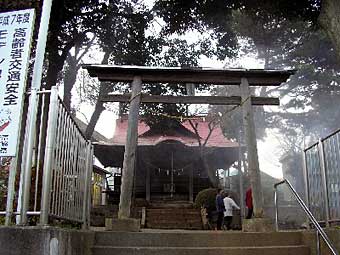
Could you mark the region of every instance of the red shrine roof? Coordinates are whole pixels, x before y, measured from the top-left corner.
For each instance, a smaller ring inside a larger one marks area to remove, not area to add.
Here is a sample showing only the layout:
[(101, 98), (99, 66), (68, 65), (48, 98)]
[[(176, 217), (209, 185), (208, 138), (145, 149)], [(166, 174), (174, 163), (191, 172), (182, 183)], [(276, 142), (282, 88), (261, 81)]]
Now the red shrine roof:
[[(181, 142), (183, 144), (187, 146), (194, 147), (198, 146), (198, 140), (196, 137), (195, 131), (188, 120), (181, 121), (181, 127), (172, 129), (171, 132), (152, 132), (147, 124), (141, 120), (139, 120), (138, 127), (138, 146), (153, 146), (169, 140)], [(206, 145), (208, 147), (219, 147), (223, 148), (230, 147), (238, 147), (238, 143), (228, 140), (223, 134), (221, 129), (218, 124), (213, 130), (210, 136)], [(112, 139), (110, 139), (109, 144), (115, 145), (120, 146), (118, 145), (124, 146), (126, 141), (127, 132), (128, 126), (127, 115), (121, 118), (116, 120), (116, 126), (115, 133)], [(204, 143), (209, 134), (209, 122), (206, 118), (202, 117), (192, 118), (191, 120), (193, 124), (196, 128), (201, 139), (202, 143)]]

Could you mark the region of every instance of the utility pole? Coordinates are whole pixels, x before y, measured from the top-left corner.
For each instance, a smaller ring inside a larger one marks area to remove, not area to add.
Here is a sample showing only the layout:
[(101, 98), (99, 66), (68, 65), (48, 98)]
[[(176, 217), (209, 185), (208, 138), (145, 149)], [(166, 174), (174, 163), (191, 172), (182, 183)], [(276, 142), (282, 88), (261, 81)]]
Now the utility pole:
[(243, 118), (245, 138), (246, 145), (248, 158), (248, 173), (249, 173), (253, 199), (254, 212), (255, 218), (262, 218), (263, 214), (263, 195), (261, 183), (261, 179), (259, 165), (257, 147), (255, 128), (252, 106), (251, 101), (251, 96), (250, 92), (249, 85), (247, 78), (242, 78), (240, 86), (242, 99), (242, 104)]

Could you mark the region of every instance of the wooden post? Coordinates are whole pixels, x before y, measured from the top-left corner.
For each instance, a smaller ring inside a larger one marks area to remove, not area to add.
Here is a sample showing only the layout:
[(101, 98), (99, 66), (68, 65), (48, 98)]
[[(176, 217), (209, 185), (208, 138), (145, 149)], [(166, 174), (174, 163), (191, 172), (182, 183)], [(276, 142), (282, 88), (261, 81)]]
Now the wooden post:
[(228, 189), (231, 190), (231, 186), (230, 173), (230, 166), (227, 170), (227, 175), (228, 185)]
[(189, 202), (193, 202), (193, 165), (190, 165), (189, 170)]
[(133, 188), (134, 173), (136, 152), (138, 135), (138, 122), (141, 93), (142, 81), (140, 76), (135, 76), (132, 83), (132, 92), (130, 101), (130, 105), (128, 119), (128, 126), (123, 165), (122, 174), (122, 179), (120, 199), (118, 217), (120, 219), (125, 219), (130, 217), (131, 200), (132, 196)]
[(224, 180), (223, 181), (224, 185), (223, 183), (224, 187), (222, 188), (226, 189), (227, 187), (227, 170), (226, 169), (222, 169), (224, 170)]
[(263, 215), (263, 197), (260, 172), (258, 158), (257, 146), (255, 130), (255, 126), (253, 116), (249, 86), (248, 80), (242, 77), (240, 86), (242, 98), (242, 102), (243, 120), (245, 137), (248, 159), (248, 169), (249, 173), (253, 199), (254, 212), (255, 218), (261, 218)]
[(241, 219), (244, 218), (245, 214), (244, 195), (244, 190), (243, 177), (242, 166), (242, 162), (243, 154), (241, 144), (241, 136), (239, 131), (238, 144), (239, 142), (238, 153), (238, 168), (239, 178), (239, 182), (240, 190), (239, 188), (240, 194), (240, 206), (241, 210), (240, 213)]

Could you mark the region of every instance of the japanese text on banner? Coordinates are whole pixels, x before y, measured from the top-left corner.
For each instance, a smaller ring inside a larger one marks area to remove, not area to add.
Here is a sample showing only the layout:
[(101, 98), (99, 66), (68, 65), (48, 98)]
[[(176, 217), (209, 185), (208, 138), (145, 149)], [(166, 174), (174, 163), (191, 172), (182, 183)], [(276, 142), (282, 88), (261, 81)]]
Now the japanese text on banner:
[(0, 100), (0, 156), (16, 156), (17, 144), (22, 111), (22, 106), (27, 74), (33, 28), (34, 18), (34, 9), (25, 10), (6, 13), (0, 13)]

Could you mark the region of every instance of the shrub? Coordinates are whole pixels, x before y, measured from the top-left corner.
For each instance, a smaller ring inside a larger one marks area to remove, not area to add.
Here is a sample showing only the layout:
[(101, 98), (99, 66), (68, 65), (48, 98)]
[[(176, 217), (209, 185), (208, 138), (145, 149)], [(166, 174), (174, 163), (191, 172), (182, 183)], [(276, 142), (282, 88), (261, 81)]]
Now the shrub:
[(209, 188), (201, 191), (197, 194), (194, 205), (195, 208), (199, 208), (204, 207), (208, 209), (212, 209), (216, 208), (215, 201), (217, 193), (217, 190), (213, 188)]
[(0, 211), (4, 211), (6, 207), (7, 193), (7, 185), (8, 181), (9, 171), (10, 158), (0, 158)]

